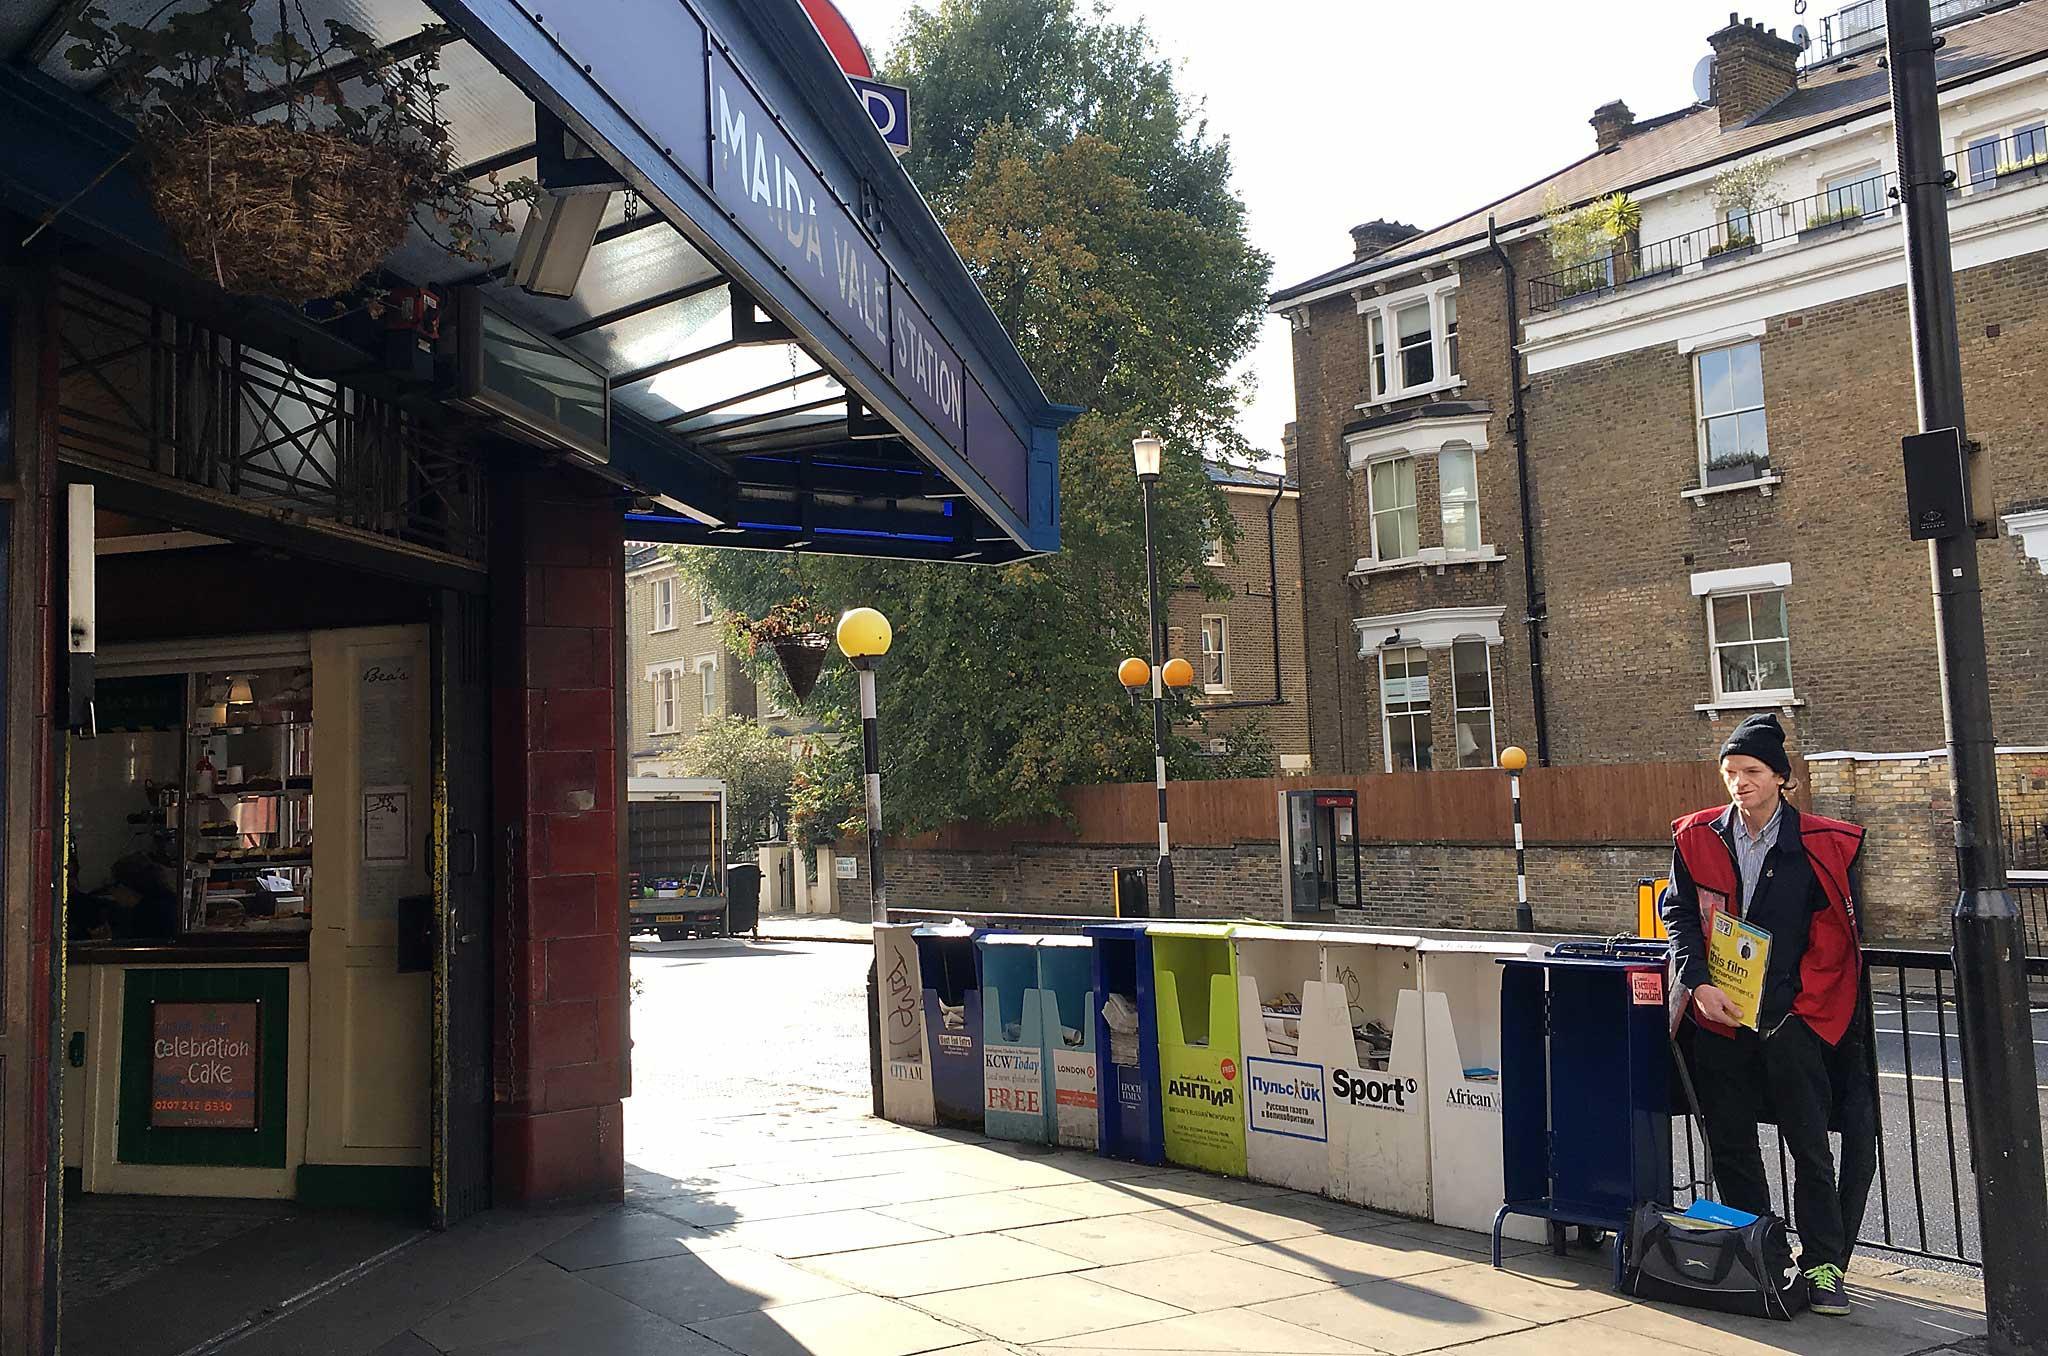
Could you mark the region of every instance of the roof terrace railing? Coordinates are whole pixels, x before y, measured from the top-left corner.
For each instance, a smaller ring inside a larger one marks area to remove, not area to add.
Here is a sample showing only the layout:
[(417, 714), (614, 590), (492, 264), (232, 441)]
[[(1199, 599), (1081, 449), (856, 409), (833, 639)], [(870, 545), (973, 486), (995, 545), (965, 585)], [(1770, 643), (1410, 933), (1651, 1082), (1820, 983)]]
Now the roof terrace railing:
[[(1633, 284), (1731, 264), (1787, 242), (1808, 241), (1898, 212), (1898, 174), (1886, 172), (1838, 185), (1809, 197), (1768, 206), (1731, 210), (1711, 226), (1645, 244), (1626, 244), (1611, 252), (1531, 278), (1527, 283), (1530, 312), (1536, 314), (1621, 290)], [(2048, 127), (2038, 124), (2005, 137), (1985, 140), (1947, 158), (1951, 197), (1972, 194), (2048, 176)]]
[[(1801, 69), (1809, 69), (1884, 46), (1886, 31), (1885, 0), (1858, 0), (1821, 19), (1800, 59)], [(1931, 20), (1936, 27), (1969, 17), (1979, 11), (2014, 2), (2010, 0), (1931, 0)]]

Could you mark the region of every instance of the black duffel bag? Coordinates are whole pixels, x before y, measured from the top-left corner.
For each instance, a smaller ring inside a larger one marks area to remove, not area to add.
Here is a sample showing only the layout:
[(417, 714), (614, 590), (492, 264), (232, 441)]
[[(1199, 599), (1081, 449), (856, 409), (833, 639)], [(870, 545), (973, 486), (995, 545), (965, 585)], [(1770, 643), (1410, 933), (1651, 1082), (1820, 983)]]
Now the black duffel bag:
[(1785, 1225), (1778, 1217), (1768, 1214), (1742, 1226), (1712, 1224), (1649, 1204), (1638, 1205), (1630, 1226), (1626, 1291), (1633, 1296), (1741, 1315), (1788, 1320), (1807, 1305), (1806, 1282), (1795, 1266)]

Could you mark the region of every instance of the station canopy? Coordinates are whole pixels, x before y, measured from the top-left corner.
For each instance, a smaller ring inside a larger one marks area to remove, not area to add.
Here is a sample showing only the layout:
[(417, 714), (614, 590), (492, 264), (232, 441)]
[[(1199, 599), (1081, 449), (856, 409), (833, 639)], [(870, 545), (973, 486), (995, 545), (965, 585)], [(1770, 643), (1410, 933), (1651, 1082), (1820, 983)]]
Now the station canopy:
[[(522, 380), (594, 418), (605, 436), (560, 450), (621, 484), (631, 539), (998, 564), (1058, 548), (1057, 430), (1074, 412), (1048, 401), (796, 0), (288, 0), (318, 32), (329, 17), (356, 26), (397, 57), (435, 50), (455, 159), (467, 176), (538, 179), (540, 203), (513, 205), (514, 234), (485, 236), (488, 263), (462, 261), (433, 242), (422, 225), (385, 266), (393, 281), (442, 288), (451, 318), (470, 293), (511, 363), (534, 359)], [(0, 110), (35, 103), (49, 127), (22, 151), (11, 189), (107, 227), (101, 237), (165, 256), (160, 227), (118, 222), (118, 195), (85, 184), (106, 167), (103, 148), (81, 143), (71, 165), (55, 145), (66, 119), (51, 100), (89, 105), (106, 124), (99, 74), (73, 72), (65, 56), (79, 0), (17, 0), (0, 10), (0, 52), (11, 54)], [(96, 0), (113, 21), (146, 24), (201, 0)], [(594, 396), (576, 389), (584, 366), (600, 377)], [(267, 2), (256, 7), (258, 35), (267, 35)], [(557, 390), (551, 369), (575, 378)]]

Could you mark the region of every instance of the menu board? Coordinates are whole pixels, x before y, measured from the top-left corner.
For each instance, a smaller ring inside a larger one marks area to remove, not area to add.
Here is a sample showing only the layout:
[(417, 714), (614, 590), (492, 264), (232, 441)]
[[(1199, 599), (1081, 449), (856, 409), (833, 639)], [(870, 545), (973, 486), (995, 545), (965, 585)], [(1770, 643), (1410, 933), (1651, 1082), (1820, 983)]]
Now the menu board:
[(261, 1002), (256, 1000), (225, 1002), (152, 1002), (150, 1124), (152, 1128), (254, 1129), (258, 1126), (259, 1102)]

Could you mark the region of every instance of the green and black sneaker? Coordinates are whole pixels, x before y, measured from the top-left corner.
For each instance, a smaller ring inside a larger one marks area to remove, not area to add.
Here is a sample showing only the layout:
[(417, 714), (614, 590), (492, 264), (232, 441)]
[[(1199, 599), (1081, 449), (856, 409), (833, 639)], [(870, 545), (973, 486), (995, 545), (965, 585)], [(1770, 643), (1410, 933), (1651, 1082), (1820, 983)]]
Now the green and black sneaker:
[(1844, 1271), (1831, 1263), (1806, 1269), (1805, 1276), (1808, 1283), (1809, 1307), (1814, 1313), (1832, 1316), (1846, 1316), (1852, 1311), (1846, 1292)]

